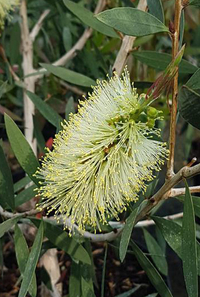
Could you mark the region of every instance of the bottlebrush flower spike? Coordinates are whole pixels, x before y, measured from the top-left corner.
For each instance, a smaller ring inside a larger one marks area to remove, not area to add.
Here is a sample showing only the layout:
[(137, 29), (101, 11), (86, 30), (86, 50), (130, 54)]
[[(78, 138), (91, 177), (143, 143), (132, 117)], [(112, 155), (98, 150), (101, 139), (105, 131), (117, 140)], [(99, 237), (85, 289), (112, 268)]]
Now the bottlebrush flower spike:
[(19, 5), (19, 0), (0, 0), (0, 28), (3, 28), (4, 27), (4, 23), (5, 19), (9, 13), (10, 11), (14, 10), (15, 7)]
[(160, 167), (168, 156), (168, 151), (165, 143), (153, 139), (153, 136), (160, 136), (160, 130), (154, 128), (155, 120), (160, 117), (160, 112), (153, 107), (145, 106), (145, 94), (138, 96), (136, 89), (131, 86), (129, 74), (126, 68), (121, 79), (116, 74), (107, 81), (97, 81), (97, 86), (93, 87), (93, 92), (89, 95), (89, 99), (80, 102), (78, 113), (70, 117), (69, 123), (63, 124), (63, 130), (57, 134), (53, 145), (53, 151), (48, 151), (42, 163), (42, 167), (37, 171), (36, 176), (41, 179), (41, 185), (38, 194), (42, 196), (42, 201), (38, 206), (41, 210), (47, 208), (49, 212), (54, 211), (56, 217), (60, 217), (64, 223), (66, 218), (71, 217), (71, 221), (78, 225), (79, 230), (85, 230), (87, 225), (100, 230), (100, 222), (104, 224), (111, 218), (118, 218), (118, 214), (124, 211), (129, 203), (138, 199), (138, 193), (146, 190), (146, 183), (154, 178), (154, 171), (159, 171)]

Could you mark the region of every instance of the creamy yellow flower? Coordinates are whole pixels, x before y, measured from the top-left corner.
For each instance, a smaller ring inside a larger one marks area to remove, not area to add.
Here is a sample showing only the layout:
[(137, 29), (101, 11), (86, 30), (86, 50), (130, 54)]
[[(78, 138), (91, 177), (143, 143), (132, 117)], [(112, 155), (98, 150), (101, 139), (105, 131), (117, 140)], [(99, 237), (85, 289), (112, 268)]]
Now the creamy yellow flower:
[(42, 197), (42, 201), (38, 207), (42, 209), (47, 207), (50, 213), (54, 209), (56, 217), (60, 216), (64, 222), (66, 218), (71, 217), (72, 223), (77, 223), (79, 230), (84, 230), (86, 225), (94, 227), (94, 230), (100, 229), (99, 222), (106, 223), (110, 217), (118, 219), (118, 214), (124, 211), (129, 203), (138, 199), (138, 193), (146, 190), (146, 183), (154, 178), (154, 170), (158, 171), (168, 155), (166, 144), (151, 138), (159, 135), (160, 131), (153, 127), (159, 112), (154, 108), (145, 106), (145, 94), (138, 96), (136, 89), (132, 87), (127, 69), (121, 79), (115, 74), (109, 81), (97, 81), (97, 86), (93, 87), (93, 91), (89, 98), (80, 102), (78, 113), (71, 116), (69, 123), (64, 123), (62, 131), (57, 134), (54, 142), (53, 149), (46, 154), (41, 167), (35, 175), (42, 180), (39, 193)]
[(4, 23), (5, 19), (8, 15), (10, 11), (14, 10), (15, 7), (19, 5), (19, 0), (0, 0), (0, 28), (3, 28), (4, 27)]

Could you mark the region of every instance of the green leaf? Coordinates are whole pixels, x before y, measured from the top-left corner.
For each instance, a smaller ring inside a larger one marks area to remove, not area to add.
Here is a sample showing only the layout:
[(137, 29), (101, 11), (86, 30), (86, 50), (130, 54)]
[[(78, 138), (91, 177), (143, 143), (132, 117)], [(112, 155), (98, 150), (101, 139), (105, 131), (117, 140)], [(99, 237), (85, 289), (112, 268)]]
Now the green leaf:
[(29, 176), (26, 176), (14, 184), (14, 193), (15, 193), (23, 189), (27, 184), (31, 182), (31, 178), (30, 180)]
[(96, 82), (90, 78), (84, 75), (71, 70), (67, 69), (63, 67), (56, 66), (48, 64), (43, 64), (42, 62), (41, 66), (45, 68), (47, 71), (64, 80), (70, 83), (81, 86), (90, 87), (93, 85), (96, 85)]
[[(64, 231), (55, 225), (51, 223), (44, 221), (45, 230), (45, 234), (48, 239), (56, 246), (60, 249), (64, 251), (68, 254), (74, 259), (78, 261), (80, 261), (87, 264), (91, 264), (91, 261), (89, 256), (87, 252), (82, 245), (77, 242)], [(31, 218), (32, 221), (37, 227), (39, 223), (39, 220)]]
[(185, 16), (183, 8), (181, 12), (180, 25), (180, 37), (179, 44), (179, 48), (181, 48), (183, 43), (183, 39), (185, 26)]
[(118, 34), (111, 28), (110, 27), (106, 25), (101, 23), (98, 19), (95, 18), (93, 13), (82, 6), (81, 5), (68, 0), (64, 0), (64, 3), (67, 8), (74, 14), (84, 23), (97, 31), (105, 35), (107, 35), (111, 37), (119, 38)]
[(153, 265), (139, 248), (131, 239), (131, 246), (134, 253), (138, 261), (141, 266), (145, 271), (149, 279), (161, 297), (173, 297), (169, 289), (166, 285), (164, 281), (156, 269)]
[(165, 255), (161, 248), (157, 242), (149, 232), (145, 229), (143, 229), (145, 240), (148, 250), (153, 261), (160, 273), (165, 274), (163, 275), (167, 276), (168, 272), (167, 262), (165, 256)]
[(134, 36), (143, 36), (161, 32), (169, 32), (168, 28), (159, 20), (151, 14), (142, 11), (138, 9), (127, 7), (123, 7), (117, 8), (110, 9), (100, 13), (96, 16), (100, 21), (113, 28), (127, 35)]
[(9, 167), (2, 147), (0, 142), (0, 203), (4, 209), (7, 205), (13, 210), (15, 208), (14, 195), (14, 190), (12, 177), (11, 172)]
[(188, 294), (189, 297), (198, 297), (198, 287), (197, 254), (196, 233), (195, 222), (195, 218), (193, 204), (191, 195), (188, 187), (187, 182), (185, 182), (186, 186), (186, 191), (185, 196), (183, 216), (182, 229), (182, 253), (183, 269), (184, 277)]
[(63, 32), (63, 41), (65, 49), (66, 53), (67, 52), (71, 49), (72, 45), (72, 37), (70, 29), (68, 27), (64, 27)]
[(116, 296), (114, 297), (127, 297), (132, 296), (132, 294), (136, 292), (136, 291), (140, 289), (141, 286), (139, 285), (135, 287), (128, 291), (123, 293)]
[(67, 104), (66, 105), (65, 114), (65, 118), (68, 122), (69, 118), (69, 114), (72, 113), (74, 114), (75, 112), (74, 102), (74, 98), (72, 97), (71, 96), (68, 100)]
[(16, 207), (17, 207), (28, 201), (34, 197), (35, 197), (36, 193), (34, 190), (38, 187), (35, 185), (31, 185), (33, 186), (30, 186), (19, 193), (15, 198), (15, 203)]
[(53, 125), (58, 129), (60, 129), (61, 126), (60, 125), (62, 121), (62, 119), (56, 111), (52, 108), (45, 102), (36, 95), (33, 93), (29, 91), (27, 91), (27, 94), (28, 96), (31, 100), (42, 115)]
[(105, 287), (105, 281), (106, 267), (107, 257), (108, 249), (108, 245), (106, 242), (105, 249), (103, 264), (102, 276), (101, 285), (101, 297), (104, 297)]
[(200, 89), (200, 67), (192, 76), (188, 81), (186, 84), (187, 87), (191, 89), (196, 90)]
[(138, 213), (138, 208), (135, 208), (127, 219), (126, 222), (126, 223), (122, 232), (121, 239), (120, 238), (119, 256), (122, 263), (124, 259), (125, 258), (129, 243), (132, 232), (134, 225), (137, 213)]
[[(172, 221), (164, 219), (165, 218), (155, 217), (153, 216), (152, 218), (155, 222), (158, 227), (162, 233), (165, 239), (168, 244), (177, 254), (181, 259), (182, 257), (182, 227), (176, 223)], [(200, 275), (200, 245), (197, 241), (198, 266), (198, 275)]]
[(197, 7), (200, 8), (200, 1), (198, 0), (191, 0), (189, 3), (189, 5), (192, 5)]
[(80, 263), (76, 263), (73, 261), (72, 261), (70, 270), (69, 287), (69, 296), (72, 297), (77, 297), (81, 296), (81, 281), (80, 283), (81, 275), (81, 267)]
[(25, 297), (28, 291), (32, 281), (37, 263), (40, 255), (41, 245), (42, 247), (43, 234), (44, 230), (43, 221), (41, 221), (40, 226), (39, 228), (29, 255), (24, 272), (24, 274), (18, 297)]
[(31, 148), (29, 144), (22, 133), (18, 127), (14, 122), (9, 116), (5, 114), (5, 122), (7, 134), (13, 151), (17, 159), (21, 166), (33, 181), (38, 185), (38, 181), (36, 177), (33, 176), (39, 166), (39, 163)]
[(147, 0), (147, 4), (149, 9), (150, 14), (152, 14), (153, 15), (163, 23), (164, 23), (164, 13), (162, 4), (161, 0)]
[(15, 217), (7, 220), (0, 224), (0, 238), (3, 237), (4, 234), (9, 231), (18, 220), (21, 219), (21, 216), (17, 216), (19, 217)]
[[(194, 209), (196, 216), (200, 217), (200, 201), (199, 197), (193, 196), (192, 195), (192, 200)], [(176, 197), (176, 199), (184, 203), (185, 199), (185, 196), (180, 196)]]
[(187, 122), (196, 128), (200, 129), (200, 123), (199, 119), (200, 115), (200, 94), (199, 94), (186, 86), (182, 86), (178, 96), (179, 107), (179, 111), (181, 115), (185, 120)]
[[(15, 242), (15, 247), (16, 257), (20, 272), (22, 277), (24, 277), (24, 273), (28, 259), (29, 255), (29, 249), (23, 234), (17, 224), (15, 226), (14, 240)], [(30, 286), (29, 291), (29, 292), (32, 297), (36, 296), (37, 294), (37, 288), (36, 277), (34, 273)]]
[[(44, 147), (45, 149), (46, 143), (45, 145), (45, 140), (43, 135), (39, 124), (38, 119), (36, 116), (33, 116), (34, 131), (34, 135), (37, 141), (38, 149), (39, 147), (40, 152), (44, 154), (45, 152)], [(58, 127), (56, 128), (60, 129), (60, 125), (58, 122)]]
[[(133, 54), (133, 56), (141, 62), (147, 65), (160, 71), (162, 71), (166, 69), (166, 68), (172, 60), (172, 58), (170, 54), (162, 53), (154, 51), (134, 51)], [(182, 60), (179, 65), (179, 73), (186, 74), (194, 73), (197, 69), (198, 68), (187, 61), (183, 59)]]

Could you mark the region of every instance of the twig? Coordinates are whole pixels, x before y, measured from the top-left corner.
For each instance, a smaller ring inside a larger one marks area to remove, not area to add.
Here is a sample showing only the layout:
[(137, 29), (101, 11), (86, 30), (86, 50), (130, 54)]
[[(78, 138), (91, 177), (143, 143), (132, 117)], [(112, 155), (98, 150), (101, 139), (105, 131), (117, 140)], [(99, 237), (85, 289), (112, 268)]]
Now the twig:
[[(166, 199), (166, 197), (171, 197), (171, 188), (172, 190), (172, 194), (174, 190), (180, 190), (172, 188), (177, 185), (181, 180), (186, 178), (190, 178), (200, 173), (200, 163), (192, 167), (185, 166), (176, 174), (169, 180), (166, 181), (164, 185), (160, 188), (156, 194), (151, 197), (147, 204), (144, 208), (139, 214), (136, 219), (137, 223), (145, 217), (162, 199)], [(89, 239), (94, 242), (108, 241), (112, 241), (120, 235), (123, 229), (124, 225), (120, 228), (105, 234), (94, 234), (87, 231), (81, 233), (82, 236)], [(21, 213), (16, 213), (14, 214), (10, 212), (6, 211), (0, 206), (0, 215), (1, 215), (7, 218), (11, 218), (19, 216), (25, 217), (34, 215), (38, 213), (38, 210), (33, 210)], [(65, 220), (65, 224), (68, 228), (73, 229), (79, 230), (77, 224), (72, 224), (70, 218)], [(195, 187), (191, 187), (191, 192), (195, 193)], [(199, 193), (200, 187), (196, 187), (197, 192)], [(52, 220), (52, 218), (45, 218), (45, 220)], [(182, 192), (185, 188), (180, 188)]]
[[(152, 220), (144, 220), (139, 222), (134, 226), (137, 227), (145, 227), (153, 225), (155, 225), (155, 222)], [(165, 216), (162, 218), (169, 220), (174, 220), (180, 218), (184, 217), (183, 216), (183, 212), (175, 214), (171, 215)]]
[[(124, 36), (122, 42), (121, 47), (118, 53), (115, 61), (113, 66), (113, 70), (115, 70), (119, 76), (121, 74), (123, 70), (128, 56), (133, 47), (134, 42), (136, 38), (137, 37), (128, 36)], [(146, 0), (140, 0), (137, 8), (143, 11), (145, 11), (147, 6)]]
[[(170, 198), (182, 195), (186, 194), (185, 193), (185, 188), (174, 188), (176, 189), (171, 189), (170, 194), (169, 192), (169, 196)], [(194, 186), (189, 188), (191, 194), (192, 193), (200, 193), (200, 186)]]
[(49, 8), (48, 10), (47, 8), (42, 14), (39, 19), (38, 21), (33, 28), (30, 34), (30, 38), (32, 42), (34, 42), (42, 26), (44, 20), (50, 12)]
[(0, 45), (0, 54), (3, 60), (8, 66), (10, 72), (13, 78), (17, 83), (18, 81), (19, 83), (20, 79), (16, 74), (10, 64), (6, 56), (5, 51), (2, 45)]
[[(178, 66), (177, 68), (177, 72), (173, 80), (173, 86), (172, 105), (171, 110), (170, 127), (169, 151), (170, 150), (168, 165), (167, 166), (167, 178), (170, 179), (174, 174), (174, 154), (175, 150), (176, 130), (176, 125), (177, 105), (178, 85)], [(181, 0), (176, 0), (175, 3), (175, 16), (173, 28), (172, 32), (172, 59), (175, 59), (179, 49), (179, 41), (180, 21), (181, 13), (182, 9)]]

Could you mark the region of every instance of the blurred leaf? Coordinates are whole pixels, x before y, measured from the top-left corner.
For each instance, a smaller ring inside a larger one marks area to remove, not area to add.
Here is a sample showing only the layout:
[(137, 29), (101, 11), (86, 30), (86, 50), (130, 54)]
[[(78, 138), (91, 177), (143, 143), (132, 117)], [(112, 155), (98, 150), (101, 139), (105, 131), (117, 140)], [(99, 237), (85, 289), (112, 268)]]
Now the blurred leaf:
[(180, 25), (180, 36), (179, 45), (179, 49), (181, 49), (183, 41), (184, 32), (185, 26), (185, 19), (184, 12), (183, 8), (181, 12)]
[(91, 244), (90, 240), (85, 240), (84, 246), (90, 257), (91, 263), (91, 265), (85, 264), (83, 266), (84, 271), (86, 266), (87, 266), (88, 273), (89, 275), (90, 280), (91, 278), (91, 283), (95, 283), (94, 284), (98, 289), (98, 284), (95, 272), (95, 267), (93, 257)]
[[(77, 242), (76, 241), (73, 237), (69, 237), (68, 233), (67, 232), (62, 230), (54, 224), (44, 221), (45, 233), (46, 237), (58, 248), (64, 251), (74, 259), (78, 261), (82, 261), (82, 262), (87, 264), (91, 264), (90, 258), (87, 252), (82, 245)], [(32, 222), (37, 226), (38, 226), (40, 221), (36, 219), (31, 218)]]
[(198, 297), (198, 283), (197, 260), (197, 252), (196, 237), (195, 218), (193, 204), (191, 195), (188, 186), (187, 182), (185, 182), (186, 186), (186, 190), (184, 204), (183, 218), (182, 227), (182, 253), (183, 269), (184, 277), (188, 294), (189, 297)]
[(72, 38), (70, 30), (68, 27), (64, 27), (63, 32), (63, 41), (66, 52), (67, 52), (71, 49), (72, 45)]
[(200, 89), (200, 67), (192, 76), (188, 81), (186, 84), (187, 87), (193, 89), (193, 90), (197, 90)]
[(157, 242), (149, 232), (145, 229), (143, 229), (145, 240), (148, 250), (153, 261), (159, 271), (166, 276), (167, 276), (168, 272), (168, 267), (164, 252), (163, 252), (161, 248)]
[(38, 182), (37, 178), (33, 176), (39, 166), (39, 163), (31, 148), (29, 144), (22, 133), (18, 127), (9, 116), (5, 114), (5, 122), (7, 134), (13, 151), (17, 159), (21, 166), (33, 181), (37, 184), (38, 184)]
[(103, 264), (102, 276), (101, 285), (101, 297), (104, 297), (105, 289), (105, 281), (106, 267), (107, 257), (108, 249), (108, 245), (106, 242), (105, 246), (105, 250)]
[[(16, 257), (20, 272), (22, 277), (24, 277), (24, 273), (28, 259), (29, 255), (29, 249), (23, 234), (21, 230), (16, 223), (15, 228), (14, 235), (15, 247)], [(29, 292), (32, 297), (35, 297), (37, 294), (37, 288), (36, 277), (34, 273), (30, 286), (29, 291)]]
[(190, 0), (189, 4), (197, 7), (200, 8), (200, 1), (198, 0)]
[(4, 239), (2, 236), (0, 239), (0, 261), (1, 273), (0, 277), (3, 278), (4, 270), (5, 269), (2, 269), (4, 266), (3, 250)]
[(120, 241), (119, 254), (119, 256), (122, 263), (124, 259), (125, 258), (129, 243), (132, 232), (134, 225), (136, 217), (138, 212), (138, 208), (135, 208), (129, 216), (126, 221), (126, 223), (123, 229)]
[(10, 58), (11, 66), (19, 63), (18, 59), (20, 58), (20, 51), (21, 35), (20, 36), (21, 32), (20, 30), (19, 21), (12, 26), (10, 37)]
[(181, 233), (181, 226), (174, 222), (160, 217), (154, 216), (150, 217), (155, 221), (156, 225), (160, 230), (169, 246), (175, 251), (180, 258), (181, 258), (181, 254), (182, 248), (181, 249), (182, 244)]
[(17, 115), (12, 112), (8, 109), (4, 107), (1, 105), (0, 106), (0, 112), (2, 115), (7, 114), (14, 120), (17, 121), (22, 121), (22, 119)]
[(152, 14), (154, 16), (163, 23), (164, 23), (164, 13), (162, 4), (161, 0), (147, 0), (147, 4), (149, 9), (150, 14)]
[(18, 192), (19, 191), (24, 188), (27, 184), (31, 182), (31, 178), (30, 180), (29, 176), (26, 176), (19, 181), (14, 184), (14, 193)]
[[(162, 53), (154, 51), (134, 51), (133, 54), (133, 56), (141, 62), (151, 67), (161, 71), (165, 70), (166, 68), (172, 60), (172, 58), (170, 54)], [(197, 69), (198, 68), (187, 61), (183, 59), (181, 60), (179, 67), (179, 73), (187, 74), (194, 73)]]
[(110, 9), (100, 13), (96, 16), (98, 20), (119, 31), (127, 35), (136, 36), (143, 36), (161, 32), (169, 32), (168, 28), (161, 22), (157, 18), (146, 12), (144, 12), (138, 9), (127, 7), (116, 8)]
[(19, 217), (14, 217), (5, 221), (4, 222), (0, 224), (0, 238), (7, 232), (8, 232), (17, 221), (21, 219), (21, 216), (17, 216)]
[(81, 281), (80, 283), (81, 275), (81, 267), (80, 263), (76, 263), (73, 261), (72, 261), (70, 270), (69, 287), (69, 296), (72, 297), (76, 297), (81, 296)]
[[(199, 218), (200, 216), (200, 201), (199, 197), (195, 196), (192, 196), (192, 200), (195, 213)], [(185, 196), (181, 196), (183, 195), (177, 197), (175, 198), (184, 203), (185, 199)]]
[(81, 289), (82, 295), (80, 296), (89, 297), (95, 297), (95, 296), (90, 284), (82, 277), (81, 278)]
[(36, 95), (34, 93), (27, 91), (27, 94), (28, 96), (31, 100), (42, 115), (53, 125), (57, 128), (60, 129), (60, 125), (63, 119), (61, 118), (57, 112), (53, 109), (45, 102)]
[(3, 149), (0, 142), (0, 205), (4, 208), (8, 205), (13, 211), (15, 207), (14, 195), (14, 191), (12, 175), (5, 156)]
[(37, 117), (35, 116), (33, 116), (34, 130), (34, 134), (37, 141), (37, 144), (39, 148), (40, 152), (45, 153), (45, 149), (44, 151), (45, 146), (46, 146), (44, 137), (40, 128)]
[(3, 82), (2, 83), (0, 86), (0, 98), (1, 98), (3, 94), (7, 91), (7, 81)]
[(65, 114), (65, 118), (68, 122), (69, 118), (70, 113), (73, 113), (74, 115), (75, 111), (74, 102), (74, 98), (72, 97), (71, 96), (68, 100), (68, 101), (66, 105)]
[(132, 294), (136, 292), (136, 291), (140, 289), (140, 287), (142, 286), (138, 285), (134, 288), (133, 288), (130, 290), (116, 296), (114, 297), (127, 297), (132, 296)]
[(41, 66), (45, 68), (47, 71), (64, 80), (73, 84), (82, 86), (89, 87), (96, 85), (96, 82), (90, 78), (84, 75), (71, 70), (67, 69), (63, 67), (56, 66), (48, 64), (43, 64), (42, 62)]
[(27, 261), (26, 264), (25, 271), (24, 269), (24, 274), (18, 297), (25, 297), (28, 291), (32, 281), (32, 279), (34, 276), (35, 269), (40, 255), (41, 245), (42, 247), (43, 234), (44, 230), (43, 221), (41, 221), (40, 226), (37, 233)]
[[(165, 239), (168, 244), (176, 253), (181, 259), (182, 257), (182, 227), (173, 221), (167, 220), (163, 218), (152, 216), (152, 218), (155, 222), (158, 227), (161, 231)], [(197, 241), (198, 266), (198, 275), (200, 275), (200, 245)]]
[(105, 35), (107, 35), (111, 37), (119, 38), (118, 34), (111, 28), (110, 27), (106, 25), (101, 23), (100, 21), (95, 18), (93, 13), (82, 6), (81, 5), (68, 0), (64, 0), (64, 3), (69, 10), (74, 14), (84, 23), (90, 27)]
[(179, 111), (181, 115), (185, 120), (187, 122), (193, 126), (198, 129), (200, 129), (200, 120), (199, 122), (200, 114), (200, 94), (199, 94), (195, 91), (194, 91), (185, 85), (186, 86), (182, 86), (178, 96), (179, 107)]
[(134, 253), (138, 261), (141, 266), (145, 271), (149, 279), (161, 297), (173, 297), (169, 289), (166, 285), (164, 281), (156, 269), (153, 265), (139, 248), (131, 239), (131, 246)]
[(53, 291), (51, 281), (51, 279), (48, 272), (47, 271), (43, 265), (40, 270), (40, 274), (41, 280), (46, 287), (51, 291)]
[(154, 35), (147, 35), (149, 36), (145, 36), (136, 38), (135, 42), (134, 43), (134, 47), (137, 47), (142, 45), (148, 42), (152, 39)]
[(15, 206), (17, 207), (28, 201), (34, 197), (35, 197), (36, 193), (34, 190), (38, 187), (36, 185), (32, 185), (30, 186), (19, 193), (15, 198)]
[(144, 297), (157, 297), (159, 295), (156, 293), (152, 293), (154, 294), (150, 294)]

